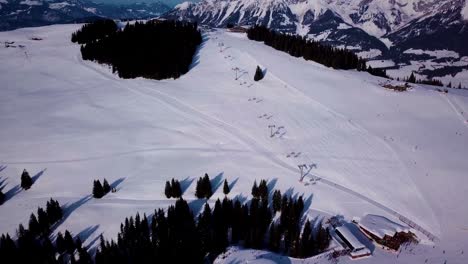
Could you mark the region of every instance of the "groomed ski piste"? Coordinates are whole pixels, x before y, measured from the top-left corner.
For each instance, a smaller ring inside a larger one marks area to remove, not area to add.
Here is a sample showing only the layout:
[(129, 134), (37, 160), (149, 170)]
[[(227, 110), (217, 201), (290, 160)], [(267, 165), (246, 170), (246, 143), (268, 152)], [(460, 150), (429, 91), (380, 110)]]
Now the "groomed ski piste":
[[(204, 40), (188, 73), (176, 80), (119, 79), (108, 67), (82, 60), (78, 45), (70, 43), (70, 35), (81, 25), (55, 25), (0, 33), (0, 42), (15, 42), (16, 48), (0, 46), (0, 180), (8, 199), (0, 208), (0, 232), (14, 234), (19, 223), (27, 224), (30, 214), (52, 197), (65, 206), (65, 217), (55, 232), (69, 230), (91, 248), (95, 247), (101, 234), (108, 238), (115, 238), (122, 220), (137, 213), (151, 215), (156, 208), (165, 208), (175, 201), (164, 197), (164, 182), (173, 178), (180, 179), (186, 200), (197, 214), (205, 202), (194, 197), (195, 181), (206, 172), (218, 183), (227, 178), (233, 187), (229, 197), (248, 202), (253, 181), (267, 179), (270, 187), (292, 195), (305, 195), (307, 217), (316, 222), (338, 215), (349, 221), (370, 214), (380, 215), (405, 226), (411, 223), (420, 243), (393, 253), (370, 244), (372, 256), (358, 261), (341, 256), (340, 263), (465, 263), (468, 252), (468, 212), (466, 204), (468, 161), (468, 91), (452, 89), (446, 95), (429, 86), (415, 86), (409, 91), (399, 93), (379, 86), (382, 79), (354, 71), (339, 71), (277, 51), (261, 43), (248, 40), (245, 35), (218, 29), (204, 31)], [(216, 263), (329, 263), (327, 256), (319, 256), (304, 260), (290, 258), (259, 250), (247, 250), (235, 247), (217, 259)], [(105, 178), (118, 190), (98, 200), (91, 197), (92, 181)], [(20, 174), (26, 168), (36, 181), (29, 191), (19, 190)], [(265, 78), (257, 83), (252, 80), (257, 64), (266, 70)], [(209, 203), (225, 196), (217, 188)], [(301, 183), (298, 165), (308, 165)]]

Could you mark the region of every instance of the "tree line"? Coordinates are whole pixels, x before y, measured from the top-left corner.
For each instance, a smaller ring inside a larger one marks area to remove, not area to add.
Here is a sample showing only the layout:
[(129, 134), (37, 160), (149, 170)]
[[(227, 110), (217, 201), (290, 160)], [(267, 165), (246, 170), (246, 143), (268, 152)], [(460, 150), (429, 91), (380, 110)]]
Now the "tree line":
[(329, 67), (346, 70), (355, 69), (359, 71), (366, 71), (373, 75), (388, 78), (385, 69), (375, 69), (366, 66), (366, 62), (351, 51), (345, 49), (335, 48), (331, 46), (322, 44), (316, 41), (297, 35), (282, 33), (271, 30), (264, 26), (256, 25), (247, 30), (247, 35), (249, 39), (263, 42), (267, 45), (272, 47), (278, 50), (286, 52), (292, 56), (297, 57), (302, 57), (306, 60), (311, 60)]
[(27, 230), (21, 223), (18, 227), (15, 241), (8, 233), (0, 235), (0, 259), (7, 262), (18, 263), (27, 263), (62, 264), (68, 263), (75, 264), (89, 264), (93, 263), (92, 258), (82, 244), (79, 238), (74, 239), (69, 231), (65, 231), (64, 235), (59, 231), (54, 244), (50, 238), (51, 228), (62, 219), (63, 215), (62, 209), (58, 201), (51, 199), (46, 203), (46, 209), (39, 207), (37, 211), (37, 215), (31, 214)]
[(170, 78), (177, 78), (188, 72), (198, 45), (202, 42), (201, 34), (196, 23), (192, 23), (177, 21), (168, 21), (152, 20), (147, 22), (136, 22), (132, 24), (127, 23), (123, 29), (119, 29), (110, 21), (100, 21), (87, 24), (72, 35), (72, 41), (82, 43), (81, 50), (82, 58), (111, 66), (113, 72), (118, 74), (122, 78), (134, 78), (141, 77), (158, 80)]
[(71, 41), (74, 43), (83, 44), (93, 42), (99, 39), (101, 39), (116, 32), (118, 28), (114, 20), (108, 19), (102, 19), (83, 25), (82, 28), (73, 33), (72, 34)]
[[(226, 179), (222, 190), (225, 195), (224, 200), (217, 199), (213, 208), (206, 202), (202, 213), (194, 215), (186, 201), (180, 196), (174, 205), (169, 206), (167, 210), (157, 209), (151, 217), (137, 215), (126, 219), (121, 225), (116, 240), (106, 240), (101, 236), (94, 260), (89, 254), (79, 238), (73, 238), (70, 232), (58, 233), (54, 244), (50, 238), (50, 228), (64, 216), (58, 202), (51, 199), (47, 204), (46, 209), (39, 208), (37, 215), (31, 214), (28, 230), (21, 223), (18, 228), (16, 242), (8, 234), (0, 236), (0, 259), (12, 259), (20, 263), (78, 263), (82, 264), (125, 263), (202, 263), (212, 261), (230, 245), (240, 245), (246, 248), (265, 249), (282, 254), (300, 258), (306, 258), (320, 253), (328, 248), (330, 240), (328, 230), (319, 222), (317, 232), (313, 232), (313, 227), (309, 220), (304, 221), (302, 214), (305, 208), (303, 197), (294, 198), (275, 190), (270, 197), (270, 191), (266, 180), (261, 180), (258, 185), (256, 180), (252, 187), (252, 200), (248, 203), (243, 203), (237, 199), (232, 200), (226, 196), (231, 191)], [(200, 187), (210, 182), (206, 173), (199, 181)], [(177, 186), (176, 180), (171, 180), (169, 186)]]
[[(253, 198), (249, 204), (242, 204), (238, 199), (232, 200), (225, 197), (222, 201), (218, 199), (212, 208), (206, 203), (202, 213), (195, 217), (188, 204), (183, 198), (179, 198), (174, 205), (168, 206), (167, 213), (162, 209), (156, 210), (150, 219), (146, 215), (127, 218), (121, 225), (117, 240), (106, 240), (102, 237), (95, 259), (96, 264), (113, 263), (202, 263), (213, 260), (230, 245), (241, 245), (247, 248), (266, 249), (294, 257), (305, 258), (318, 254), (328, 248), (330, 239), (328, 229), (319, 224), (318, 230), (314, 235), (312, 224), (307, 220), (303, 226), (301, 225), (304, 202), (302, 196), (297, 199), (284, 195), (278, 190), (273, 193), (272, 201), (269, 201), (269, 192), (266, 181), (262, 180), (259, 185), (255, 181), (252, 191)], [(199, 186), (206, 184), (208, 177), (199, 178)], [(229, 193), (227, 180), (222, 190), (225, 194)], [(279, 221), (273, 221), (273, 217), (276, 213), (280, 214)]]

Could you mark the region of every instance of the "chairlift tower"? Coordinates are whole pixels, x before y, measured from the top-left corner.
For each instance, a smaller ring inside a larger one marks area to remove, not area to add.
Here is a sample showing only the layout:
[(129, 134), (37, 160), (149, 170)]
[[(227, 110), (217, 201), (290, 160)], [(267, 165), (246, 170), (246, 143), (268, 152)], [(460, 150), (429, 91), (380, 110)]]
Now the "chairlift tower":
[(270, 137), (274, 137), (275, 133), (273, 130), (276, 126), (274, 125), (269, 125), (268, 128), (270, 128)]

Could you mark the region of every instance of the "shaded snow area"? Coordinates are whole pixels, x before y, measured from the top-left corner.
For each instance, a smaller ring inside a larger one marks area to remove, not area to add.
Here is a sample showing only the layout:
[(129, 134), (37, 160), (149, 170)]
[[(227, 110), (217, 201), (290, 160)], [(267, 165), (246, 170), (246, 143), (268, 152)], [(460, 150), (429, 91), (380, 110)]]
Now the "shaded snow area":
[[(369, 246), (373, 256), (358, 261), (362, 263), (426, 263), (465, 263), (468, 250), (466, 196), (468, 189), (466, 178), (468, 149), (468, 90), (456, 90), (443, 95), (430, 86), (415, 86), (408, 92), (397, 93), (379, 86), (380, 79), (361, 72), (333, 70), (312, 62), (290, 56), (258, 42), (248, 40), (244, 35), (215, 30), (204, 33), (206, 39), (197, 53), (191, 71), (176, 80), (155, 81), (143, 79), (121, 80), (108, 67), (82, 60), (78, 45), (70, 43), (70, 35), (81, 25), (56, 25), (0, 33), (0, 43), (15, 41), (16, 48), (0, 46), (0, 124), (0, 179), (8, 199), (0, 208), (0, 232), (14, 234), (19, 223), (27, 224), (30, 214), (52, 197), (66, 206), (65, 219), (54, 232), (68, 229), (76, 235), (81, 234), (85, 245), (96, 246), (96, 239), (101, 233), (108, 238), (115, 237), (124, 218), (138, 213), (150, 215), (157, 208), (173, 204), (174, 200), (164, 198), (164, 181), (175, 178), (180, 180), (192, 210), (197, 214), (205, 203), (194, 196), (196, 179), (206, 172), (220, 183), (224, 178), (233, 183), (229, 196), (248, 203), (254, 180), (267, 179), (270, 187), (292, 195), (305, 195), (305, 216), (312, 220), (341, 214), (346, 221), (369, 214), (379, 215), (401, 225), (400, 215), (437, 237), (434, 242), (415, 230), (422, 243), (404, 248), (399, 255)], [(302, 261), (262, 251), (232, 248), (216, 263), (302, 263)], [(118, 189), (99, 200), (90, 198), (93, 180), (105, 178)], [(17, 190), (24, 167), (38, 179), (29, 191)], [(257, 64), (266, 70), (265, 78), (259, 82), (252, 82)], [(299, 182), (299, 164), (313, 165), (303, 182)], [(310, 263), (329, 263), (328, 257), (313, 257)], [(209, 203), (225, 196), (218, 188)], [(277, 127), (272, 137), (269, 125)], [(350, 263), (345, 255), (342, 262)]]

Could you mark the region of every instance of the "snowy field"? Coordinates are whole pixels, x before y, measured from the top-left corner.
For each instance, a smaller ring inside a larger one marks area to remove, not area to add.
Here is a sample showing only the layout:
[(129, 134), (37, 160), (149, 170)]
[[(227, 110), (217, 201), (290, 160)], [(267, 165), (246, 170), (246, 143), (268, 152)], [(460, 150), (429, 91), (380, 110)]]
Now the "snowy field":
[[(415, 230), (422, 242), (397, 254), (372, 247), (373, 256), (358, 263), (426, 263), (465, 263), (468, 252), (468, 211), (466, 205), (468, 161), (468, 90), (451, 90), (447, 95), (435, 91), (433, 87), (417, 86), (409, 92), (398, 93), (379, 87), (379, 78), (352, 71), (338, 71), (282, 53), (260, 43), (247, 40), (245, 36), (220, 30), (205, 33), (205, 41), (197, 54), (192, 70), (177, 80), (156, 81), (143, 79), (121, 80), (106, 67), (82, 60), (78, 46), (70, 42), (70, 36), (80, 25), (57, 25), (0, 33), (0, 42), (13, 41), (24, 48), (0, 47), (0, 179), (8, 199), (0, 208), (0, 231), (13, 233), (20, 222), (27, 223), (30, 214), (52, 197), (66, 207), (65, 220), (55, 232), (68, 229), (93, 246), (98, 236), (114, 237), (125, 217), (140, 213), (152, 214), (155, 208), (166, 207), (174, 201), (165, 198), (163, 191), (165, 181), (174, 177), (180, 180), (193, 210), (197, 213), (204, 204), (194, 197), (195, 181), (206, 172), (218, 183), (227, 178), (233, 185), (230, 197), (248, 201), (253, 180), (268, 179), (271, 188), (281, 189), (283, 193), (304, 195), (308, 218), (317, 220), (340, 214), (347, 220), (367, 214), (381, 215), (399, 223), (398, 216), (402, 215), (438, 238), (433, 242)], [(279, 256), (266, 252), (232, 248), (218, 263), (300, 263), (304, 261)], [(119, 190), (99, 200), (91, 198), (92, 181), (105, 178)], [(37, 180), (29, 191), (17, 191), (20, 174), (25, 167)], [(315, 164), (304, 183), (299, 182), (298, 164)], [(253, 74), (257, 64), (267, 69), (265, 79), (254, 83)], [(326, 257), (305, 260), (309, 263), (327, 263)], [(210, 201), (224, 197), (219, 188)], [(270, 136), (269, 125), (275, 125), (274, 136)], [(317, 184), (307, 184), (312, 178), (319, 179)], [(346, 256), (340, 263), (352, 262)], [(31, 37), (43, 38), (39, 42)]]

